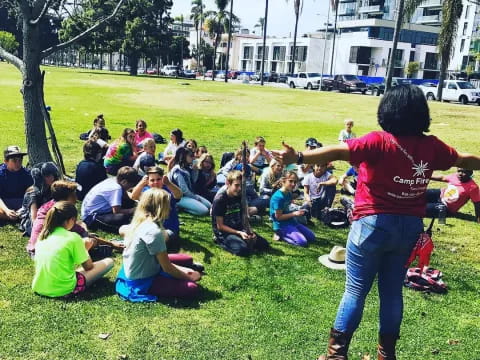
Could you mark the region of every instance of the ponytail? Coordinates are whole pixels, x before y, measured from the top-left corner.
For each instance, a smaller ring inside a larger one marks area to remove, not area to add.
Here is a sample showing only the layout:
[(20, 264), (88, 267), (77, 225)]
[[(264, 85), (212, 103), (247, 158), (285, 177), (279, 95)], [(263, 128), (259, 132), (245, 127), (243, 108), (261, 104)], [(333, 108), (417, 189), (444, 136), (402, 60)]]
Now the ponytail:
[(60, 201), (55, 203), (51, 209), (47, 213), (43, 227), (39, 237), (40, 240), (43, 240), (50, 236), (55, 229), (55, 228), (63, 226), (64, 222), (72, 218), (76, 218), (78, 214), (77, 210), (75, 206), (69, 202), (65, 201)]

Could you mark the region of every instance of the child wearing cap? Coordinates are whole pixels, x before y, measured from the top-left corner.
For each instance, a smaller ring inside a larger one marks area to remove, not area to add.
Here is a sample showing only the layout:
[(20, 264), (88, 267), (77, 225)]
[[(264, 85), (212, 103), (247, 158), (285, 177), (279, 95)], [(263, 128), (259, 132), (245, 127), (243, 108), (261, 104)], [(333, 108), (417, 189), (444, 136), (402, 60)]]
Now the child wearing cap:
[(33, 183), (33, 179), (29, 171), (22, 166), (23, 157), (27, 153), (22, 152), (18, 146), (8, 146), (4, 152), (4, 163), (0, 165), (0, 220), (14, 221), (18, 220), (18, 216), (17, 211), (21, 208), (25, 192)]
[(32, 187), (28, 188), (24, 196), (22, 207), (19, 212), (20, 222), (19, 228), (23, 231), (25, 236), (30, 236), (33, 222), (36, 218), (38, 209), (45, 203), (51, 199), (51, 194), (50, 187), (52, 183), (60, 178), (60, 173), (56, 165), (52, 162), (44, 162), (36, 165), (32, 168), (31, 173), (34, 183)]
[(151, 138), (146, 138), (143, 142), (143, 152), (139, 155), (134, 164), (133, 167), (137, 171), (140, 176), (145, 176), (145, 169), (155, 165), (155, 156), (156, 146), (155, 141)]
[(342, 129), (339, 134), (338, 140), (341, 142), (345, 142), (346, 140), (356, 138), (356, 136), (352, 129), (354, 125), (354, 121), (351, 119), (345, 119), (344, 121), (345, 129)]

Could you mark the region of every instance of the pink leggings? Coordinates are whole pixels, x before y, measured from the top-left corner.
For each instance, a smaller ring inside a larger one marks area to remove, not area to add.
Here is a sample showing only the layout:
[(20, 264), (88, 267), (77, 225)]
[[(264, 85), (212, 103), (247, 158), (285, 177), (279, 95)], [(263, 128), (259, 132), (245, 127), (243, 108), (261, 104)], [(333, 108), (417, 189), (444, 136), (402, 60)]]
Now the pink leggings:
[[(149, 290), (150, 294), (161, 297), (193, 298), (197, 296), (199, 291), (199, 285), (192, 281), (177, 279), (164, 273), (157, 276), (153, 281), (152, 285)], [(184, 254), (168, 254), (169, 260), (174, 264), (186, 267), (193, 264), (193, 260), (191, 256)]]

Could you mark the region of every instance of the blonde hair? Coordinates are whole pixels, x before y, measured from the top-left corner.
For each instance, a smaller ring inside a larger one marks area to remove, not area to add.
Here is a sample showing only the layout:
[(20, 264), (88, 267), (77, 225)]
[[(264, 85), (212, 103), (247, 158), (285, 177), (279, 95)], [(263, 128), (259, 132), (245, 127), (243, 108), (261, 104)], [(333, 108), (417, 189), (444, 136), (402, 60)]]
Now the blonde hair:
[(344, 122), (345, 126), (346, 125), (351, 123), (353, 127), (354, 123), (353, 119), (347, 118), (349, 119), (345, 119)]
[(268, 180), (271, 185), (272, 185), (277, 181), (280, 179), (274, 174), (273, 167), (278, 164), (280, 164), (278, 161), (272, 158), (272, 159), (269, 164), (268, 175)]
[(78, 212), (74, 204), (66, 201), (60, 201), (55, 203), (51, 209), (47, 213), (43, 227), (41, 232), (39, 236), (39, 240), (43, 240), (47, 238), (57, 227), (61, 227), (68, 220), (73, 218), (77, 219)]
[(148, 148), (152, 148), (155, 152), (156, 146), (154, 139), (150, 138), (148, 138), (143, 141), (143, 149), (146, 150)]
[(128, 247), (138, 227), (147, 220), (156, 223), (159, 227), (163, 229), (163, 221), (168, 217), (170, 210), (170, 195), (164, 190), (155, 188), (151, 188), (143, 193), (142, 194), (138, 203), (131, 223), (128, 228), (125, 238), (125, 245)]
[(236, 180), (242, 181), (242, 174), (240, 171), (236, 170), (234, 171), (229, 172), (226, 178), (226, 182), (229, 184), (231, 184)]

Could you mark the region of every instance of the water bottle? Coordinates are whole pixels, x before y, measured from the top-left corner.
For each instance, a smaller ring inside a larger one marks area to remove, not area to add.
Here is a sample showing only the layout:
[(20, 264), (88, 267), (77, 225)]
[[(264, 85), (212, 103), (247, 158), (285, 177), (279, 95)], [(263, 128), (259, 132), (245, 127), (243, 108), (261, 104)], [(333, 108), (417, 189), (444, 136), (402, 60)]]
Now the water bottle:
[(438, 211), (438, 221), (439, 225), (445, 225), (446, 223), (447, 208), (444, 204), (440, 204), (436, 206), (436, 207)]

